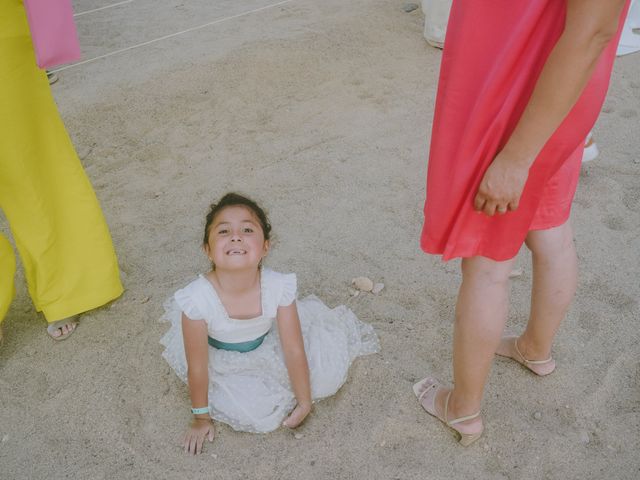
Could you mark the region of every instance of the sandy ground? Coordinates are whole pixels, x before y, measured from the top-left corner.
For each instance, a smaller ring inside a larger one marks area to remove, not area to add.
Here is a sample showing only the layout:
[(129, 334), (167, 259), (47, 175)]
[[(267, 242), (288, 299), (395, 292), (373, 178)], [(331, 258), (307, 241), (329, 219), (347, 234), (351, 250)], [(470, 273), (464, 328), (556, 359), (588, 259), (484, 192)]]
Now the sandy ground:
[[(428, 372), (450, 380), (451, 336), (454, 302), (459, 281), (458, 264), (422, 254), (418, 247), (427, 150), (440, 53), (423, 42), (421, 12), (405, 13), (399, 0), (294, 0), (279, 6), (225, 21), (60, 72), (60, 81), (53, 88), (63, 117), (102, 204), (120, 259), (127, 292), (112, 305), (84, 315), (77, 333), (68, 341), (56, 344), (46, 336), (43, 319), (33, 309), (20, 271), (16, 279), (17, 295), (4, 324), (6, 339), (0, 354), (0, 476), (4, 479), (42, 478), (403, 479), (634, 479), (640, 477), (638, 326), (640, 283), (640, 54), (617, 60), (608, 100), (595, 130), (602, 156), (584, 168), (573, 211), (581, 270), (577, 298), (559, 333), (554, 351), (559, 367), (550, 378), (536, 378), (514, 363), (497, 360), (489, 379), (484, 406), (486, 435), (468, 450), (457, 445), (450, 431), (421, 411), (410, 386)], [(347, 383), (336, 396), (318, 404), (296, 439), (287, 429), (264, 435), (238, 433), (219, 423), (216, 439), (199, 458), (184, 457), (176, 443), (189, 418), (187, 390), (162, 359), (158, 341), (168, 325), (158, 323), (164, 299), (207, 267), (198, 245), (207, 204), (231, 189), (257, 197), (270, 211), (276, 242), (267, 264), (273, 269), (298, 273), (301, 296), (313, 292), (330, 305), (349, 304), (360, 318), (374, 325), (381, 339), (382, 353), (357, 360)], [(273, 3), (268, 0), (137, 0), (77, 18), (85, 60)], [(528, 253), (520, 252), (525, 274), (513, 282), (509, 328), (519, 331), (526, 322), (531, 274)], [(352, 276), (367, 275), (387, 285), (382, 294), (349, 298), (347, 287)], [(76, 0), (76, 12), (87, 11), (116, 1)]]

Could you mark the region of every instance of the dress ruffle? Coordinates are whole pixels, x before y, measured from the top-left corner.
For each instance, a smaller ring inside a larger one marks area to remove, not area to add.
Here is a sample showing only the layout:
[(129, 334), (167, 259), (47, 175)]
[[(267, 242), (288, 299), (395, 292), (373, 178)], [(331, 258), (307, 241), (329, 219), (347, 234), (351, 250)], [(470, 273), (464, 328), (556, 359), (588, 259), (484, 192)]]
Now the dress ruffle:
[(292, 274), (281, 274), (282, 280), (282, 294), (278, 303), (279, 306), (287, 306), (291, 304), (296, 298), (297, 292), (297, 279), (295, 274), (291, 273)]
[[(291, 387), (276, 326), (274, 326), (260, 347), (252, 351), (243, 353), (209, 348), (209, 406), (212, 417), (229, 425), (236, 430), (259, 433), (265, 433), (277, 429), (296, 403)], [(333, 395), (346, 381), (349, 367), (356, 357), (379, 351), (379, 342), (373, 327), (360, 321), (351, 310), (344, 306), (330, 309), (313, 295), (297, 302), (298, 311), (310, 373), (312, 395), (313, 401)], [(161, 340), (161, 344), (165, 346), (163, 356), (182, 381), (187, 382), (187, 367), (181, 327), (181, 309), (174, 297), (165, 302), (165, 313), (162, 319), (171, 322), (171, 327)]]

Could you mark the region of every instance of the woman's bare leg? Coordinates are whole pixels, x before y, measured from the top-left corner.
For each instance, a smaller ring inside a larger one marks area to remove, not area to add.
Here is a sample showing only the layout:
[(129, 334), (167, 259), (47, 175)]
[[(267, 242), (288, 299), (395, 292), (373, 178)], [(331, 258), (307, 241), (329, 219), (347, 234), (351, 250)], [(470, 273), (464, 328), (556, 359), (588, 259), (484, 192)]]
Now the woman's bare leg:
[[(509, 289), (509, 276), (515, 260), (498, 262), (482, 257), (474, 257), (462, 260), (463, 279), (458, 298), (454, 330), (453, 355), (454, 386), (449, 402), (448, 420), (473, 414), (479, 411), (486, 379), (507, 318)], [(482, 422), (480, 417), (455, 426), (463, 433), (471, 433), (481, 428)], [(437, 409), (440, 413), (444, 412), (444, 403), (448, 390), (443, 389), (438, 392), (435, 403)]]
[[(532, 253), (533, 269), (533, 278), (530, 315), (526, 329), (517, 340), (518, 354), (512, 341), (502, 341), (496, 353), (521, 360), (519, 355), (529, 360), (543, 360), (551, 358), (551, 349), (554, 337), (561, 322), (565, 317), (569, 306), (574, 298), (577, 282), (577, 258), (574, 245), (572, 228), (568, 222), (561, 226), (546, 230), (530, 231), (525, 243)], [(533, 372), (544, 375), (551, 372), (555, 367), (555, 361), (539, 365), (527, 365)]]

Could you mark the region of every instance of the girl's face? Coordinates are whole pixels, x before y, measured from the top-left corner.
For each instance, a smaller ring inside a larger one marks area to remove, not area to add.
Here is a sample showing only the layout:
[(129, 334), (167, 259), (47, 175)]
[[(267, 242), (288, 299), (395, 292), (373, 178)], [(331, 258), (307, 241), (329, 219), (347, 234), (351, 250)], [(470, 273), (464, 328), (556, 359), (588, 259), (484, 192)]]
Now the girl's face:
[(215, 266), (216, 270), (220, 269), (229, 270), (238, 270), (250, 268), (257, 268), (262, 258), (266, 256), (269, 248), (269, 242), (265, 241), (263, 231), (259, 221), (249, 208), (242, 206), (230, 206), (221, 210), (215, 217), (210, 227), (208, 244), (204, 246), (205, 251)]

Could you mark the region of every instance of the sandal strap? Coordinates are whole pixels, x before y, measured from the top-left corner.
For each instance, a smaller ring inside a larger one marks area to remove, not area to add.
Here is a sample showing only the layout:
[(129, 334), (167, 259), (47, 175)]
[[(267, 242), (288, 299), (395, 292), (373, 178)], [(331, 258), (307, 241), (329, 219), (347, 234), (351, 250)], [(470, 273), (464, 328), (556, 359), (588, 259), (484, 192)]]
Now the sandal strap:
[(447, 422), (447, 425), (451, 426), (460, 423), (465, 422), (465, 421), (474, 419), (480, 416), (481, 411), (479, 411), (474, 414), (462, 417), (457, 418)]
[(447, 419), (448, 415), (448, 405), (452, 390), (450, 390), (447, 395), (445, 400), (444, 417), (444, 423), (449, 426), (450, 426), (470, 420), (477, 418), (481, 412), (479, 411), (474, 414), (462, 417), (457, 418), (450, 421)]
[(514, 342), (515, 349), (517, 353), (525, 364), (538, 365), (546, 364), (547, 363), (551, 362), (553, 358), (551, 356), (547, 359), (543, 360), (530, 360), (526, 359), (520, 351), (517, 343), (518, 337), (515, 337)]

